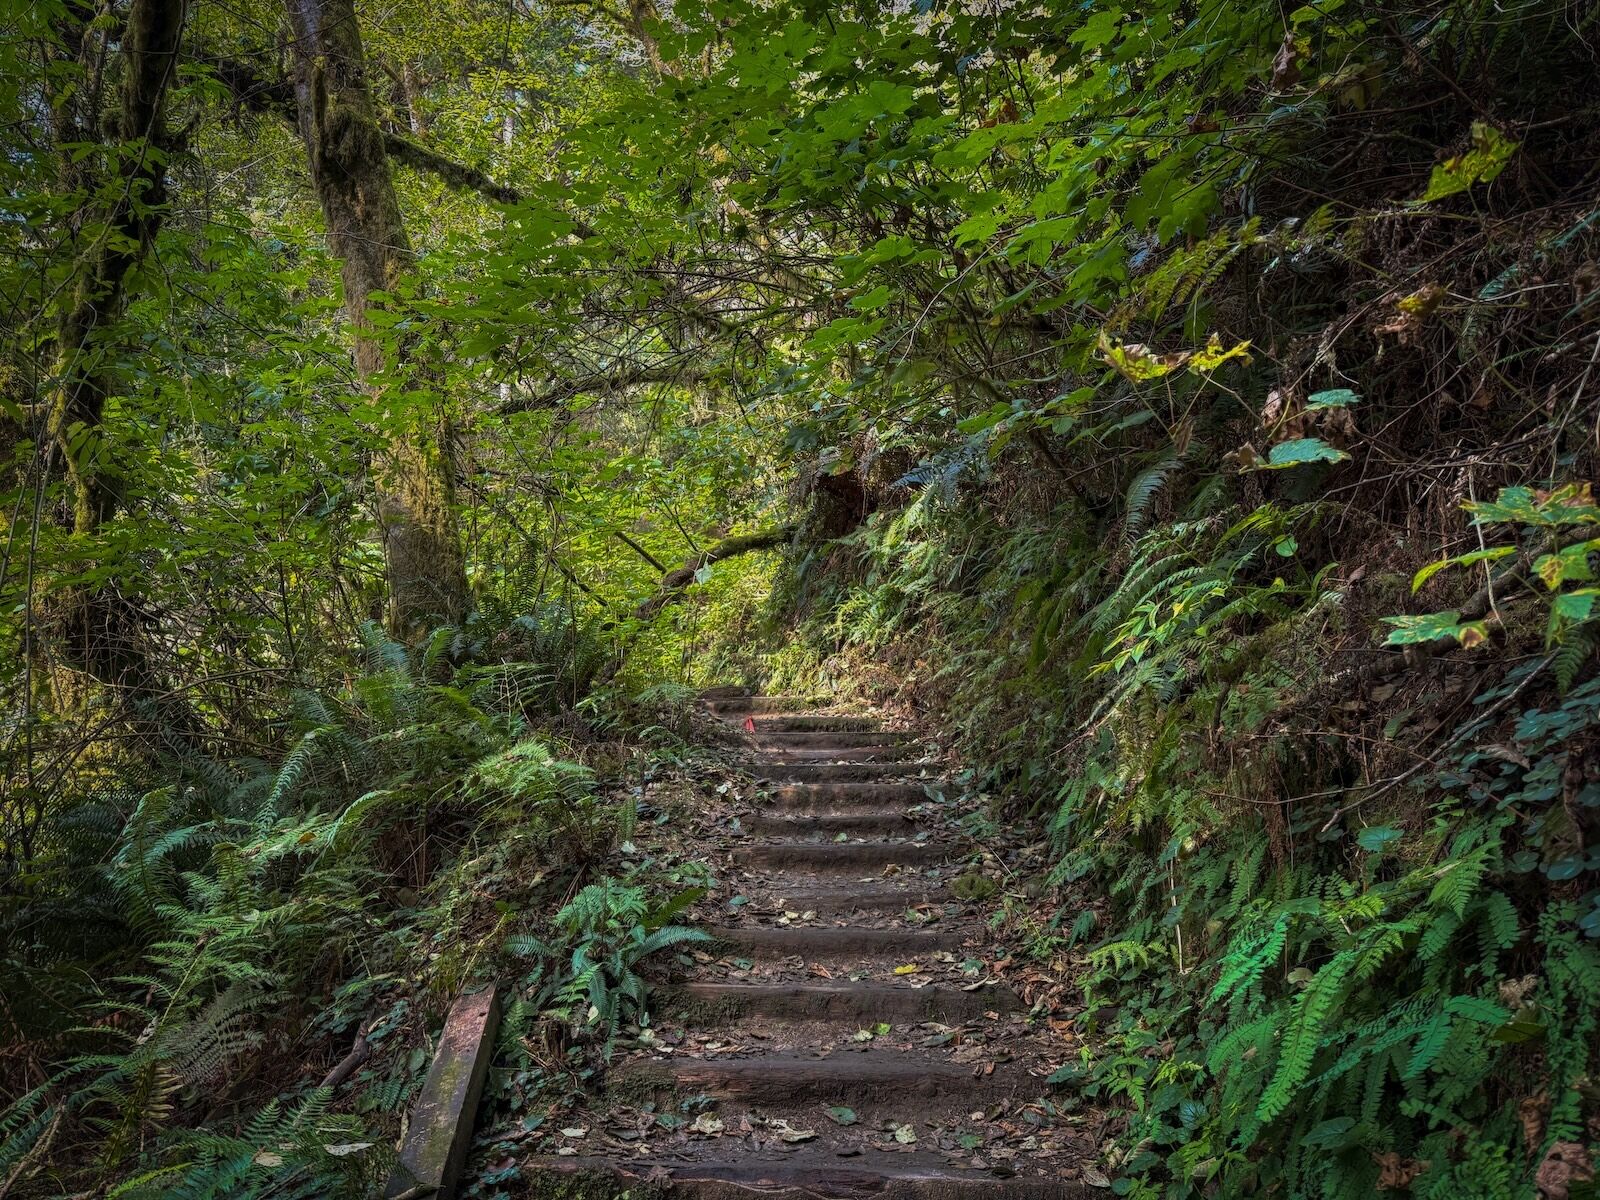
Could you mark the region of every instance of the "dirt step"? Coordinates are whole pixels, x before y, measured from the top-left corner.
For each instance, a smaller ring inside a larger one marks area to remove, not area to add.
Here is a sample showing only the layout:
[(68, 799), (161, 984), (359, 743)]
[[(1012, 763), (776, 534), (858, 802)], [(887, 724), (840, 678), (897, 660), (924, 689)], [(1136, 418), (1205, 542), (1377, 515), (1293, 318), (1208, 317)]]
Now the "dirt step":
[(876, 730), (857, 731), (837, 730), (770, 731), (757, 729), (758, 744), (764, 748), (786, 750), (798, 748), (874, 748), (897, 747), (916, 740), (912, 735), (900, 731)]
[(694, 982), (671, 991), (668, 1003), (725, 1017), (752, 1015), (804, 1021), (890, 1022), (894, 1024), (913, 1024), (927, 1020), (948, 1023), (979, 1017), (990, 1011), (1005, 1013), (1021, 1007), (1021, 1001), (1008, 989), (986, 987), (968, 991), (955, 987), (939, 985), (918, 989), (866, 982), (846, 985), (768, 984)]
[(756, 734), (812, 732), (875, 732), (881, 730), (881, 723), (877, 718), (844, 714), (807, 714), (799, 714), (753, 717)]
[(634, 1159), (626, 1163), (579, 1157), (527, 1160), (524, 1173), (546, 1173), (563, 1178), (570, 1185), (548, 1193), (577, 1198), (626, 1196), (633, 1200), (752, 1200), (930, 1200), (1079, 1200), (1108, 1194), (1073, 1180), (1043, 1176), (998, 1177), (920, 1160), (920, 1156), (880, 1155), (839, 1158), (831, 1150), (788, 1152), (780, 1160), (760, 1161), (737, 1144), (707, 1150), (718, 1155), (695, 1161)]
[(863, 762), (808, 761), (795, 757), (766, 757), (744, 764), (747, 770), (757, 779), (783, 783), (830, 783), (875, 781), (925, 777), (932, 783), (939, 764), (924, 761), (913, 761), (902, 756), (898, 759)]
[(933, 1053), (873, 1048), (858, 1051), (842, 1050), (822, 1058), (796, 1053), (775, 1053), (739, 1058), (679, 1058), (664, 1062), (642, 1062), (625, 1065), (612, 1075), (612, 1085), (633, 1094), (705, 1095), (720, 1100), (737, 1101), (762, 1110), (810, 1104), (841, 1105), (868, 1112), (891, 1105), (897, 1115), (924, 1120), (1008, 1099), (1031, 1100), (1048, 1090), (1042, 1079), (1033, 1078), (1013, 1064), (999, 1064), (987, 1075), (981, 1065), (958, 1064)]
[(787, 784), (774, 787), (768, 792), (771, 807), (798, 812), (807, 811), (820, 815), (866, 808), (908, 807), (928, 801), (930, 788), (937, 795), (945, 786), (940, 782), (931, 780), (926, 783), (886, 783), (869, 781), (830, 783)]
[(915, 830), (917, 821), (902, 809), (854, 810), (847, 813), (807, 814), (788, 812), (757, 813), (744, 820), (745, 827), (753, 832), (799, 838), (830, 838), (840, 833), (858, 837), (870, 834), (906, 834)]
[(947, 842), (917, 842), (884, 840), (857, 842), (761, 842), (734, 847), (731, 860), (737, 867), (823, 873), (852, 872), (877, 872), (888, 865), (919, 866), (945, 863), (962, 858), (965, 853), (960, 846)]
[(770, 714), (803, 713), (821, 706), (807, 698), (799, 696), (767, 695), (763, 696), (718, 696), (707, 699), (707, 707), (715, 714)]
[(962, 954), (965, 942), (973, 937), (973, 931), (950, 927), (928, 929), (809, 926), (776, 926), (744, 925), (707, 927), (705, 931), (724, 947), (753, 957), (766, 955), (775, 958), (801, 956), (807, 960), (876, 958), (884, 960), (927, 959), (939, 953)]

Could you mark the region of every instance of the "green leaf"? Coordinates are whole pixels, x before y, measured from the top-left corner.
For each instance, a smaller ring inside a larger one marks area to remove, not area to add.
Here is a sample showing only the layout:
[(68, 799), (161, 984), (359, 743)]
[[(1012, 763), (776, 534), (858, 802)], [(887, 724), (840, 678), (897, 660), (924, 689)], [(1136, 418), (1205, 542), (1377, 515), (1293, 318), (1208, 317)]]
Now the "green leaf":
[(826, 1108), (826, 1112), (829, 1118), (840, 1126), (849, 1126), (857, 1123), (859, 1119), (856, 1113), (852, 1108), (840, 1106)]
[(1487, 629), (1482, 621), (1461, 622), (1459, 610), (1413, 616), (1399, 616), (1383, 617), (1384, 621), (1392, 626), (1384, 644), (1393, 645), (1424, 644), (1446, 636), (1453, 637), (1464, 646), (1471, 648), (1487, 640)]
[(1349, 459), (1349, 454), (1332, 446), (1318, 438), (1303, 438), (1280, 443), (1272, 447), (1266, 460), (1256, 465), (1255, 469), (1282, 469), (1314, 462), (1337, 462)]
[(1382, 851), (1402, 836), (1402, 831), (1391, 827), (1374, 826), (1361, 829), (1355, 838), (1363, 850), (1376, 853)]
[(1597, 597), (1600, 597), (1600, 588), (1585, 588), (1557, 596), (1552, 603), (1552, 610), (1555, 615), (1566, 621), (1578, 622), (1588, 620), (1592, 614)]
[(1431, 563), (1419, 570), (1414, 577), (1412, 587), (1413, 593), (1419, 590), (1435, 573), (1452, 566), (1470, 566), (1480, 562), (1497, 560), (1515, 553), (1517, 547), (1506, 545), (1486, 548)]
[(1344, 388), (1321, 391), (1313, 394), (1307, 399), (1306, 411), (1318, 411), (1333, 408), (1344, 408), (1356, 403), (1362, 398), (1352, 390)]

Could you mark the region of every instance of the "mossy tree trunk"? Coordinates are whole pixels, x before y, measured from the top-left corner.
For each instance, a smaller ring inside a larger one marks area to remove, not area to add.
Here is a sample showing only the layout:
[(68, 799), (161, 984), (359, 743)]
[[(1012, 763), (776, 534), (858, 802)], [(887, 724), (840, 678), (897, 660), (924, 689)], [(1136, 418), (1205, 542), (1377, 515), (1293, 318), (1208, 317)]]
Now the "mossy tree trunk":
[[(61, 54), (73, 60), (94, 86), (65, 88), (52, 104), (51, 127), (59, 147), (63, 190), (82, 198), (72, 223), (83, 245), (56, 321), (56, 354), (45, 418), (48, 452), (62, 464), (70, 489), (72, 527), (87, 549), (108, 522), (131, 502), (106, 435), (106, 402), (115, 387), (110, 362), (115, 328), (126, 312), (135, 271), (146, 258), (160, 229), (166, 207), (166, 102), (176, 78), (185, 13), (185, 0), (133, 0), (122, 31), (117, 66), (122, 72), (118, 104), (106, 118), (85, 101), (96, 94), (106, 59), (96, 7), (76, 1), (63, 7), (54, 25)], [(64, 663), (114, 691), (170, 749), (192, 748), (201, 730), (193, 710), (164, 686), (145, 637), (146, 616), (114, 579), (66, 588), (54, 596), (42, 627), (48, 646)], [(78, 146), (99, 141), (107, 146), (105, 171), (86, 168)]]
[[(394, 353), (402, 360), (385, 362), (385, 348), (367, 320), (376, 293), (392, 294), (414, 263), (369, 82), (368, 67), (352, 0), (286, 0), (294, 34), (296, 95), (299, 125), (333, 253), (341, 260), (345, 309), (355, 329), (355, 363), (367, 384), (405, 368), (403, 343)], [(409, 641), (435, 622), (458, 622), (465, 614), (468, 597), (461, 541), (457, 528), (451, 450), (453, 433), (444, 397), (436, 397), (431, 413), (402, 415), (377, 470), (376, 490), (389, 587), (389, 625), (396, 636)], [(415, 380), (402, 390), (425, 393), (427, 380)]]

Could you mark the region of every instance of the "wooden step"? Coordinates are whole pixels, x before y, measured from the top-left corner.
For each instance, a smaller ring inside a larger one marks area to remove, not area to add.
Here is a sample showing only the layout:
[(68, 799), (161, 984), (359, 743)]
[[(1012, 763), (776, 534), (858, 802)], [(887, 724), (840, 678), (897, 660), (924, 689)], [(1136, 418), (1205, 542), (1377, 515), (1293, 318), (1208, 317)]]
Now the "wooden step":
[(757, 748), (759, 756), (756, 762), (764, 764), (811, 764), (815, 763), (860, 764), (883, 762), (902, 763), (915, 760), (916, 748), (899, 745), (857, 746), (805, 746), (783, 747), (768, 744)]
[(860, 960), (875, 956), (890, 965), (907, 960), (929, 961), (940, 952), (961, 956), (967, 952), (965, 942), (977, 939), (973, 931), (950, 926), (937, 926), (930, 929), (811, 926), (773, 926), (747, 925), (706, 927), (706, 932), (724, 949), (754, 958), (779, 959), (797, 955), (808, 960)]
[(1021, 1007), (1021, 1002), (1009, 988), (990, 986), (969, 991), (941, 984), (919, 989), (867, 982), (837, 985), (694, 982), (670, 990), (665, 997), (669, 1004), (704, 1011), (723, 1018), (748, 1014), (800, 1021), (845, 1021), (858, 1024), (885, 1021), (894, 1024), (913, 1024), (925, 1021), (952, 1023), (981, 1017), (988, 1012), (1011, 1012)]
[(866, 762), (808, 761), (798, 757), (768, 756), (743, 764), (753, 777), (778, 783), (828, 783), (894, 780), (923, 777), (932, 782), (940, 764), (904, 758)]
[(876, 730), (857, 731), (835, 730), (768, 731), (759, 729), (756, 734), (758, 744), (764, 749), (789, 750), (802, 748), (813, 749), (894, 748), (916, 741), (911, 734), (898, 731)]
[(925, 783), (904, 783), (868, 781), (825, 783), (784, 784), (771, 787), (767, 800), (772, 807), (816, 814), (833, 814), (864, 808), (908, 807), (930, 800), (930, 791), (936, 795), (941, 793), (946, 785), (941, 781), (929, 780)]
[(769, 1053), (749, 1057), (677, 1058), (664, 1062), (628, 1063), (613, 1077), (635, 1095), (645, 1090), (674, 1095), (703, 1095), (765, 1109), (817, 1104), (840, 1105), (868, 1111), (889, 1104), (898, 1112), (932, 1116), (941, 1111), (960, 1111), (1011, 1098), (1031, 1100), (1048, 1091), (1043, 1081), (1004, 1063), (985, 1074), (981, 1065), (959, 1064), (935, 1054), (873, 1047), (865, 1050), (839, 1050), (822, 1058), (799, 1053)]
[(952, 901), (945, 881), (917, 875), (907, 875), (879, 884), (855, 884), (845, 887), (820, 888), (804, 878), (776, 880), (765, 888), (767, 899), (785, 911), (814, 912), (821, 916), (835, 917), (856, 914), (902, 914), (908, 909), (932, 906), (942, 911)]
[(828, 1148), (787, 1148), (780, 1160), (762, 1161), (736, 1142), (732, 1147), (714, 1147), (715, 1156), (695, 1160), (634, 1158), (625, 1162), (583, 1157), (527, 1159), (521, 1169), (536, 1179), (543, 1174), (563, 1181), (547, 1192), (536, 1188), (532, 1194), (579, 1198), (632, 1197), (643, 1200), (669, 1195), (675, 1200), (909, 1200), (1086, 1200), (1110, 1195), (1073, 1180), (1036, 1175), (1007, 1178), (932, 1162), (932, 1155), (862, 1155), (843, 1159)]
[(866, 809), (844, 813), (810, 814), (781, 811), (755, 814), (745, 819), (745, 827), (755, 833), (787, 837), (799, 840), (826, 840), (842, 833), (852, 837), (862, 837), (875, 834), (903, 836), (916, 830), (917, 821), (902, 809)]
[(806, 713), (798, 714), (753, 717), (756, 734), (814, 732), (876, 732), (881, 730), (881, 722), (876, 718), (845, 714)]
[(851, 872), (877, 874), (886, 866), (914, 867), (945, 863), (964, 857), (963, 849), (948, 842), (918, 842), (884, 840), (857, 842), (800, 842), (766, 841), (735, 847), (731, 856), (735, 867), (825, 873)]
[(715, 714), (768, 714), (801, 713), (820, 707), (814, 701), (800, 696), (765, 695), (761, 696), (719, 696), (705, 700), (707, 707)]

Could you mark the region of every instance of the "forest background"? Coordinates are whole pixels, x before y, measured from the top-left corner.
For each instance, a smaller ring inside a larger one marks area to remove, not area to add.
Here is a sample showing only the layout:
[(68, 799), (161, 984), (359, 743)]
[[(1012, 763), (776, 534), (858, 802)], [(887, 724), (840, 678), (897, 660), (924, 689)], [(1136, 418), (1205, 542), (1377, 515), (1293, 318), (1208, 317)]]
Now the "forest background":
[[(708, 683), (756, 683), (896, 705), (952, 731), (968, 789), (1051, 845), (1051, 870), (994, 914), (1043, 962), (1070, 961), (1092, 1009), (1116, 1015), (1053, 1085), (1121, 1108), (1112, 1151), (1119, 1195), (1578, 1196), (1593, 1182), (1600, 1006), (1600, 764), (1595, 473), (1600, 424), (1600, 13), (1577, 0), (847, 4), (716, 2), (356, 4), (351, 0), (44, 0), (7, 6), (1, 50), (0, 546), (0, 1194), (359, 1194), (417, 1080), (416, 1048), (454, 988), (531, 954), (550, 987), (509, 1036), (565, 1021), (576, 1062), (605, 1043), (562, 968), (585, 945), (627, 982), (653, 906), (683, 882), (661, 863), (618, 877), (614, 852), (639, 818), (629, 781), (696, 765), (685, 741), (688, 698)], [(355, 1030), (370, 1044), (354, 1078), (331, 1078)]]

